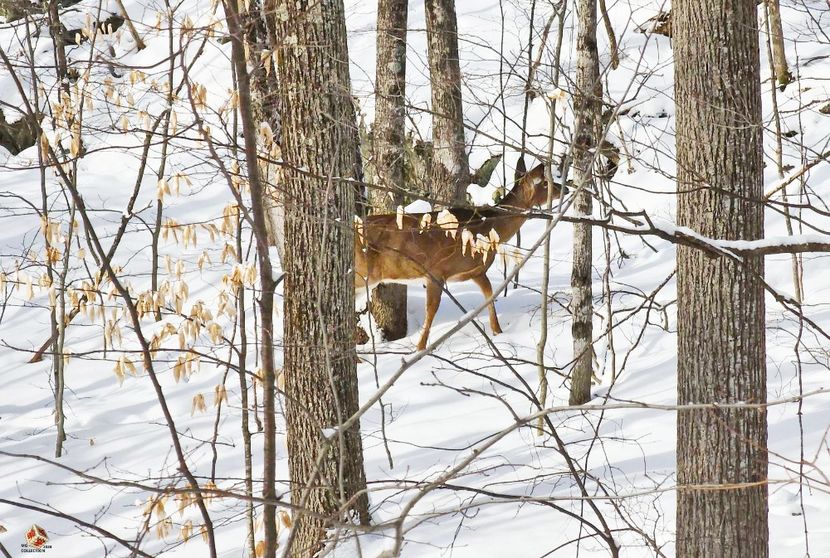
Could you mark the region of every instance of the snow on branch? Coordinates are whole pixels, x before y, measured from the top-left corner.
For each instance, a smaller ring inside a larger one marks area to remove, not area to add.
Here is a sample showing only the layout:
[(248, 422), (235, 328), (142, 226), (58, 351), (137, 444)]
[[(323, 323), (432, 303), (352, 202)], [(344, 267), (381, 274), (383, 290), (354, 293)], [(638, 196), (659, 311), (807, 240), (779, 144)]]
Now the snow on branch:
[[(705, 251), (713, 256), (759, 256), (813, 252), (830, 252), (830, 235), (810, 234), (783, 236), (776, 236), (754, 240), (733, 240), (713, 239), (699, 234), (691, 229), (666, 221), (652, 218), (644, 212), (626, 212), (612, 211), (608, 217), (599, 219), (586, 216), (563, 216), (562, 221), (587, 223), (614, 231), (643, 236), (655, 236), (673, 243), (694, 247)], [(628, 225), (622, 225), (613, 221), (615, 217), (628, 222)], [(539, 213), (533, 217), (550, 218), (549, 214)]]

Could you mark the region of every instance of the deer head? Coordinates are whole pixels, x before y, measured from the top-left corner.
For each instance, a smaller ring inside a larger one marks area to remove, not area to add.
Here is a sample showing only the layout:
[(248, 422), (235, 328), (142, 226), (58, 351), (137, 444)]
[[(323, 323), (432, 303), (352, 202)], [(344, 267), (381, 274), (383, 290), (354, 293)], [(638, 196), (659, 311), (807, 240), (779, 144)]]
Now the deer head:
[[(528, 172), (522, 174), (511, 191), (504, 199), (500, 205), (517, 207), (528, 209), (534, 206), (541, 206), (546, 203), (548, 192), (548, 182), (545, 175), (545, 164), (540, 164)], [(555, 200), (568, 193), (567, 188), (560, 184), (554, 182), (552, 199)]]

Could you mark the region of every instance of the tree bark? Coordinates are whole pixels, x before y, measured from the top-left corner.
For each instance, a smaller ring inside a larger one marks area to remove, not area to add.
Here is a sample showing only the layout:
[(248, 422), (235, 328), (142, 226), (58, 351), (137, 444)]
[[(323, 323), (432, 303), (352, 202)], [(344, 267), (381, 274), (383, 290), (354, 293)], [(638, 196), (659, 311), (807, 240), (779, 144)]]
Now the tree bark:
[[(239, 113), (245, 139), (245, 160), (251, 194), (251, 211), (253, 215), (253, 230), (255, 238), (260, 286), (259, 302), (260, 312), (260, 350), (262, 374), (264, 429), (262, 494), (263, 498), (271, 502), (276, 501), (276, 374), (273, 348), (274, 342), (274, 296), (275, 284), (268, 246), (267, 221), (264, 199), (264, 187), (259, 170), (256, 124), (251, 109), (251, 86), (245, 58), (243, 21), (235, 0), (229, 0), (224, 3), (232, 46), (232, 61), (239, 98)], [(263, 508), (263, 518), (265, 537), (265, 558), (275, 558), (277, 545), (276, 518), (276, 506), (272, 503), (264, 503)]]
[[(252, 90), (251, 109), (257, 127), (267, 124), (273, 135), (262, 139), (261, 149), (264, 156), (271, 160), (281, 159), (279, 147), (280, 121), (276, 71), (272, 67), (272, 57), (262, 55), (268, 52), (271, 44), (276, 44), (274, 36), (274, 14), (266, 11), (262, 1), (254, 0), (246, 14), (244, 34), (248, 49), (248, 64)], [(260, 172), (263, 185), (269, 244), (276, 247), (280, 261), (284, 261), (284, 209), (282, 201), (282, 178), (280, 166), (260, 159)]]
[[(577, 195), (574, 203), (576, 212), (581, 215), (590, 215), (592, 211), (593, 171), (594, 151), (601, 133), (602, 89), (596, 40), (597, 14), (596, 0), (579, 0), (576, 7), (578, 19), (577, 52), (577, 64), (574, 100), (577, 132), (574, 141), (574, 180), (577, 185), (585, 185)], [(572, 294), (572, 329), (574, 365), (571, 375), (570, 405), (585, 404), (591, 398), (593, 314), (592, 297), (592, 228), (590, 224), (575, 223), (573, 237), (573, 263), (571, 280)]]
[(281, 111), (281, 144), (284, 161), (285, 205), (284, 363), (288, 457), (293, 502), (309, 512), (296, 514), (291, 548), (285, 550), (286, 556), (311, 557), (319, 550), (330, 521), (347, 519), (344, 514), (352, 513), (363, 523), (368, 523), (369, 517), (359, 424), (345, 431), (337, 430), (330, 440), (323, 440), (324, 429), (335, 428), (358, 410), (358, 390), (354, 342), (353, 223), (355, 212), (355, 179), (361, 179), (356, 120), (351, 95), (343, 0), (270, 0), (265, 7), (275, 15), (278, 88)]
[(772, 59), (776, 81), (777, 81), (782, 92), (792, 79), (787, 63), (780, 9), (780, 4), (779, 0), (766, 0), (768, 11), (771, 38), (772, 52)]
[(22, 18), (30, 14), (41, 12), (41, 7), (32, 3), (28, 0), (0, 0), (0, 17), (3, 17), (6, 23), (12, 22)]
[[(406, 46), (406, 35), (408, 0), (379, 0), (377, 19), (376, 102), (373, 138), (375, 177), (377, 188), (369, 192), (369, 200), (374, 213), (393, 213), (397, 206), (403, 203), (404, 171)], [(374, 319), (386, 340), (397, 340), (407, 335), (407, 286), (400, 284), (380, 284), (373, 290), (371, 301), (371, 309)]]
[(54, 53), (57, 76), (61, 82), (61, 86), (64, 92), (68, 95), (70, 90), (67, 78), (68, 70), (68, 65), (65, 48), (65, 43), (62, 31), (58, 10), (58, 4), (57, 0), (50, 0), (44, 4), (48, 15), (49, 31), (54, 43)]
[(432, 126), (433, 148), (430, 194), (433, 198), (451, 205), (463, 204), (466, 200), (466, 190), (470, 182), (469, 162), (466, 150), (462, 101), (457, 26), (454, 0), (425, 0), (429, 66), (432, 96)]
[(8, 123), (5, 118), (2, 108), (0, 108), (0, 146), (8, 150), (12, 155), (16, 155), (25, 149), (34, 145), (38, 138), (38, 123), (37, 118), (33, 115), (25, 114), (18, 120), (12, 123)]
[[(673, 6), (678, 175), (678, 224), (708, 237), (732, 240), (755, 240), (764, 237), (762, 125), (756, 0), (676, 0)], [(765, 408), (717, 410), (680, 410), (677, 419), (677, 557), (703, 556), (764, 558), (768, 556), (766, 416)], [(762, 256), (746, 256), (742, 265), (726, 258), (710, 258), (694, 248), (678, 246), (678, 403), (766, 403), (764, 288)]]

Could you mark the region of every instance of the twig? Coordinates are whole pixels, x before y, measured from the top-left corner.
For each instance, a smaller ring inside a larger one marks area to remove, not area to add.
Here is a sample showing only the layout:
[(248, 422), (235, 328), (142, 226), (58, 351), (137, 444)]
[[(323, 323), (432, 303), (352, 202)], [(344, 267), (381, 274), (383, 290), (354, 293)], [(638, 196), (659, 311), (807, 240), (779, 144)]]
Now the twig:
[(122, 13), (131, 35), (135, 41), (137, 50), (139, 51), (143, 50), (146, 46), (137, 31), (122, 1), (123, 0), (115, 0), (118, 7)]

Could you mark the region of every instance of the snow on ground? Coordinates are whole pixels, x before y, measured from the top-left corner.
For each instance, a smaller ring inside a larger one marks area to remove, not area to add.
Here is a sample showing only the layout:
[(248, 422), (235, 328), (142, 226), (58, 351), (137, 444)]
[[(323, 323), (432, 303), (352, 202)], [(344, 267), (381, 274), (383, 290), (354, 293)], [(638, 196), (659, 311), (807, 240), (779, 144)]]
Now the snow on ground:
[[(543, 262), (539, 251), (496, 304), (504, 332), (490, 347), (475, 326), (466, 326), (434, 354), (410, 368), (384, 397), (361, 421), (375, 523), (392, 522), (416, 494), (415, 485), (437, 479), (496, 433), (535, 411), (528, 394), (537, 387), (536, 351)], [(58, 463), (108, 482), (95, 482), (33, 458), (0, 456), (0, 497), (72, 514), (131, 541), (142, 530), (147, 493), (120, 481), (132, 481), (163, 488), (179, 476), (166, 425), (147, 375), (127, 376), (121, 386), (113, 370), (122, 353), (138, 363), (133, 335), (123, 327), (124, 342), (104, 351), (102, 319), (79, 316), (67, 330), (67, 453)], [(405, 525), (404, 556), (576, 556), (594, 556), (608, 556), (607, 548), (577, 516), (595, 525), (599, 520), (579, 491), (553, 439), (523, 425), (502, 439), (449, 481), (455, 489), (435, 489), (414, 506)], [(43, 242), (36, 213), (42, 194), (35, 147), (16, 156), (0, 153), (0, 269), (7, 277), (0, 323), (0, 445), (1, 451), (52, 458), (55, 434), (50, 360), (27, 365), (30, 354), (48, 337), (48, 289), (39, 287)], [(667, 556), (673, 555), (675, 413), (655, 408), (554, 412), (550, 418), (569, 453), (588, 474), (587, 492), (600, 496), (599, 482), (613, 498), (593, 500), (628, 557), (654, 555), (647, 538)], [(674, 118), (670, 40), (636, 33), (633, 28), (658, 12), (662, 3), (634, 0), (609, 4), (621, 49), (621, 67), (603, 74), (608, 100), (629, 109), (611, 135), (624, 138), (628, 154), (611, 188), (624, 207), (673, 222)], [(675, 402), (676, 337), (673, 245), (661, 240), (621, 235), (611, 240), (617, 382), (611, 385), (611, 358), (605, 338), (595, 345), (602, 383), (594, 387), (594, 404), (624, 402), (670, 405)], [(128, 100), (155, 116), (163, 107), (163, 95), (152, 90), (152, 80), (164, 81), (167, 31), (151, 29), (163, 4), (135, 1), (126, 3), (149, 47), (136, 54), (126, 28), (110, 39), (120, 63), (142, 67), (148, 79), (112, 78), (105, 64), (93, 65), (87, 123), (97, 131), (84, 135), (89, 152), (79, 163), (78, 181), (104, 245), (109, 246), (134, 187), (144, 134), (120, 132), (122, 114), (132, 129), (143, 124)], [(511, 69), (527, 41), (530, 1), (458, 1), (466, 118), (479, 132), (468, 132), (473, 167), (506, 144), (519, 145), (525, 65)], [(803, 556), (807, 537), (811, 556), (830, 555), (830, 529), (824, 517), (830, 503), (823, 475), (830, 463), (825, 437), (830, 421), (830, 399), (820, 393), (797, 403), (782, 403), (769, 409), (771, 556)], [(212, 475), (211, 437), (217, 424), (216, 478), (220, 488), (241, 490), (240, 392), (236, 373), (214, 362), (228, 359), (229, 348), (202, 333), (192, 346), (204, 354), (184, 382), (173, 379), (177, 350), (159, 351), (156, 366), (192, 471), (206, 482)], [(789, 59), (800, 80), (778, 96), (786, 129), (798, 134), (784, 141), (784, 162), (795, 171), (827, 149), (830, 117), (817, 111), (830, 98), (828, 12), (820, 0), (782, 0)], [(192, 182), (165, 199), (164, 216), (180, 223), (220, 224), (231, 193), (193, 128), (185, 87), (175, 107), (183, 135), (173, 143), (167, 176), (184, 173)], [(768, 399), (775, 401), (829, 387), (827, 340), (806, 327), (799, 342), (799, 320), (768, 297)], [(184, 313), (201, 299), (228, 336), (233, 336), (233, 321), (215, 311), (234, 263), (221, 259), (227, 238), (199, 228), (199, 245), (186, 247), (170, 238), (160, 248), (175, 269), (160, 274), (174, 289), (188, 284)], [(136, 292), (149, 288), (149, 229), (154, 219), (159, 146), (154, 144), (135, 209), (114, 260)], [(102, 542), (72, 522), (0, 503), (1, 542), (16, 554), (24, 530), (37, 521), (49, 531), (53, 556), (104, 556)], [(567, 295), (570, 278), (570, 225), (558, 224), (552, 236), (548, 366), (562, 368), (571, 360)], [(374, 66), (374, 2), (348, 0), (347, 9), (353, 89), (367, 121), (371, 121)], [(423, 288), (409, 287), (409, 336), (401, 341), (378, 344), (376, 360), (362, 347), (361, 397), (368, 398), (412, 352), (423, 317)], [(230, 96), (229, 46), (209, 41), (189, 76), (207, 89), (207, 105), (217, 110)], [(412, 107), (428, 108), (429, 91), (422, 3), (414, 2), (409, 13), (408, 94)], [(144, 550), (169, 556), (203, 556), (207, 549), (198, 537), (182, 545), (176, 533), (187, 520), (200, 521), (193, 506), (180, 515), (172, 498), (166, 505), (173, 531), (159, 539), (153, 515)], [(830, 325), (825, 255), (804, 255), (805, 314), (822, 328)], [(241, 503), (218, 499), (210, 504), (221, 556), (240, 556), (246, 530)], [(431, 332), (435, 340), (482, 300), (472, 283), (451, 286), (458, 305), (445, 296)], [(547, 150), (548, 108), (537, 98), (528, 111), (528, 147), (541, 154)], [(602, 234), (595, 232), (596, 333), (605, 328), (606, 301), (599, 298), (605, 266)], [(767, 257), (767, 281), (780, 292), (793, 293), (789, 256)], [(764, 87), (768, 189), (778, 184), (768, 82)], [(815, 204), (830, 194), (830, 165), (819, 164), (803, 176)], [(495, 185), (511, 174), (516, 155), (511, 149), (488, 188), (469, 188), (476, 202), (489, 203)], [(392, 529), (359, 538), (361, 556), (376, 556), (392, 546)], [(72, 247), (73, 287), (95, 266), (84, 241)], [(193, 0), (176, 9), (177, 26), (187, 18), (204, 25), (212, 19), (208, 4)], [(54, 218), (68, 224), (67, 204), (50, 171), (45, 181)], [(563, 90), (572, 88), (574, 30), (565, 30)], [(0, 25), (0, 40), (7, 52), (20, 53), (22, 28)], [(566, 405), (567, 392), (560, 375), (552, 371), (550, 405)], [(0, 72), (2, 101), (20, 106), (20, 98), (7, 72)], [(39, 60), (51, 64), (51, 42), (45, 32), (32, 43)], [(787, 235), (782, 214), (767, 211), (767, 235)], [(522, 247), (531, 246), (546, 224), (535, 220), (522, 229)], [(229, 398), (217, 423), (212, 396), (222, 382)], [(162, 325), (145, 318), (146, 332), (160, 332), (166, 322), (178, 329), (184, 320), (171, 315)], [(804, 221), (826, 231), (828, 217), (805, 209)], [(537, 82), (542, 91), (552, 91), (551, 68), (543, 63)], [(412, 110), (413, 123), (428, 138), (429, 115)], [(202, 111), (220, 141), (226, 137), (216, 113)], [(121, 96), (121, 108), (104, 105), (109, 82)], [(534, 18), (537, 35), (550, 15), (540, 2)], [(73, 18), (97, 12), (97, 2), (84, 0)], [(260, 471), (261, 438), (254, 435), (254, 471)], [(192, 413), (193, 398), (203, 394), (208, 411)], [(89, 44), (70, 49), (76, 61), (89, 57)], [(287, 477), (286, 451), (281, 444), (278, 477)], [(633, 312), (651, 295), (656, 303), (651, 312)], [(607, 40), (600, 34), (601, 61), (608, 64)], [(494, 264), (490, 278), (500, 282), (502, 268)], [(186, 48), (188, 61), (196, 54), (198, 40)], [(211, 259), (201, 269), (196, 263), (205, 250)], [(770, 75), (762, 47), (762, 77)], [(358, 555), (352, 544), (337, 555)], [(803, 460), (804, 483), (799, 485), (799, 462)], [(114, 2), (104, 2), (101, 9), (115, 11)], [(476, 321), (489, 333), (486, 316)], [(116, 546), (113, 555), (129, 555)]]

